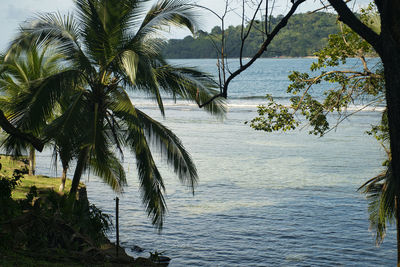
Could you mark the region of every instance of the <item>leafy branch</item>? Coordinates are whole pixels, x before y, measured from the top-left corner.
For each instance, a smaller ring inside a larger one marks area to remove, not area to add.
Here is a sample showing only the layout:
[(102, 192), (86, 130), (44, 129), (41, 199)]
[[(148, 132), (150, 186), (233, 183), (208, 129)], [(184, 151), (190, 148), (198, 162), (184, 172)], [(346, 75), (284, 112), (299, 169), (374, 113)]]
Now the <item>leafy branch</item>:
[[(268, 105), (258, 106), (258, 116), (251, 121), (250, 126), (257, 130), (271, 131), (292, 130), (302, 124), (303, 120), (307, 121), (307, 125), (311, 127), (310, 133), (321, 136), (335, 128), (343, 121), (353, 114), (371, 106), (375, 106), (384, 100), (384, 86), (382, 68), (378, 66), (369, 67), (366, 56), (374, 56), (374, 51), (370, 45), (349, 28), (340, 23), (341, 32), (329, 36), (328, 45), (315, 54), (318, 58), (317, 62), (312, 63), (310, 68), (311, 72), (321, 72), (313, 76), (308, 73), (301, 73), (295, 70), (288, 76), (291, 83), (286, 92), (292, 95), (290, 99), (291, 104), (287, 106), (276, 104), (271, 96), (267, 96)], [(325, 70), (329, 67), (339, 68), (346, 62), (349, 57), (357, 57), (363, 70), (353, 69), (345, 69)], [(322, 98), (313, 91), (314, 87), (328, 84), (337, 84), (333, 88), (324, 91)], [(338, 115), (336, 124), (331, 128), (327, 115), (334, 112)], [(362, 105), (353, 112), (347, 112), (350, 105), (360, 104)]]

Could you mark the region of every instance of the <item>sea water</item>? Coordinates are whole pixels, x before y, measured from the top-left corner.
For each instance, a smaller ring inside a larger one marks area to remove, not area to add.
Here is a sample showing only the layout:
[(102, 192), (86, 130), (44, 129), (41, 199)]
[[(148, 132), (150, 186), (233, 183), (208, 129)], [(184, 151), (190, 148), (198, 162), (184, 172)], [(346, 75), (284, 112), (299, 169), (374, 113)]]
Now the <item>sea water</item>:
[[(149, 99), (132, 95), (132, 101), (145, 112), (163, 123), (176, 133), (192, 156), (199, 174), (199, 182), (193, 196), (188, 188), (180, 184), (177, 178), (154, 149), (154, 154), (166, 185), (166, 201), (169, 208), (161, 234), (151, 225), (141, 200), (134, 158), (128, 152), (124, 158), (124, 166), (127, 172), (128, 186), (120, 197), (120, 241), (127, 252), (135, 257), (141, 256), (146, 257), (156, 250), (171, 258), (170, 266), (394, 266), (396, 261), (395, 227), (390, 227), (384, 242), (379, 248), (375, 246), (374, 232), (369, 231), (369, 225), (366, 198), (356, 190), (367, 180), (377, 175), (384, 169), (381, 165), (386, 155), (374, 138), (365, 134), (371, 125), (379, 122), (381, 110), (365, 110), (354, 115), (341, 123), (339, 127), (322, 138), (310, 135), (307, 128), (286, 133), (270, 133), (255, 131), (244, 123), (256, 116), (256, 106), (265, 102), (263, 95), (270, 93), (284, 104), (289, 102), (285, 91), (289, 82), (287, 78), (290, 70), (307, 71), (312, 59), (259, 59), (256, 64), (232, 82), (229, 93), (229, 110), (225, 120), (219, 120), (194, 105), (179, 101), (175, 103), (166, 99), (166, 119), (162, 118), (155, 104)], [(89, 200), (108, 213), (115, 214), (114, 192), (96, 177), (86, 175), (84, 179), (87, 185)], [(172, 60), (173, 64), (197, 66), (211, 73), (216, 74), (215, 61), (210, 59), (198, 60)], [(49, 153), (38, 154), (38, 173), (54, 175)], [(144, 248), (143, 252), (134, 252), (135, 245)], [(115, 232), (108, 234), (115, 241)]]

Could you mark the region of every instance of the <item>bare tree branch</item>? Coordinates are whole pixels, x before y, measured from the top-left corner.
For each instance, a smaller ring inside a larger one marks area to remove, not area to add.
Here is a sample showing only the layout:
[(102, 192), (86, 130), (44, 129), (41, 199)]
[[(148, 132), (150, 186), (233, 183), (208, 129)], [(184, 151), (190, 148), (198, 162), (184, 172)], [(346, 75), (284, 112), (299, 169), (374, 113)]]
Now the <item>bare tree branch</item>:
[[(256, 10), (254, 11), (253, 16), (251, 20), (246, 33), (245, 34), (243, 33), (245, 25), (244, 24), (244, 15), (245, 11), (244, 4), (244, 0), (243, 1), (243, 15), (241, 29), (241, 39), (240, 58), (240, 64), (241, 68), (243, 65), (243, 60), (242, 62), (243, 54), (243, 50), (245, 42), (249, 35), (254, 23), (255, 18), (263, 2), (263, 0), (261, 0), (257, 6)], [(269, 0), (265, 0), (267, 1)]]
[(346, 1), (340, 0), (328, 0), (330, 4), (336, 11), (339, 15), (339, 20), (343, 22), (348, 25), (351, 29), (363, 38), (374, 47), (375, 50), (379, 53), (381, 53), (382, 49), (381, 45), (380, 36), (367, 26), (359, 20), (346, 4)]
[[(242, 26), (241, 41), (242, 39), (240, 54), (240, 67), (232, 73), (227, 68), (227, 64), (225, 52), (225, 44), (224, 19), (228, 11), (229, 2), (226, 0), (225, 12), (220, 16), (214, 11), (206, 7), (198, 5), (191, 5), (202, 8), (211, 12), (221, 20), (222, 29), (221, 30), (221, 51), (218, 53), (222, 56), (217, 62), (220, 86), (220, 93), (215, 95), (205, 102), (196, 104), (201, 108), (209, 104), (219, 97), (227, 98), (228, 92), (228, 87), (231, 81), (237, 76), (248, 68), (264, 53), (271, 42), (279, 32), (283, 28), (287, 25), (289, 19), (294, 13), (300, 4), (306, 1), (304, 0), (299, 0), (294, 3), (289, 11), (274, 28), (270, 33), (267, 32), (263, 33), (266, 37), (259, 49), (247, 63), (243, 65), (242, 59), (242, 55), (245, 40), (247, 39), (253, 26), (256, 15), (260, 9), (263, 1), (258, 2), (257, 6), (249, 23), (249, 28), (244, 34), (244, 25), (245, 21), (244, 14), (244, 5), (242, 12)], [(268, 14), (268, 9), (266, 12), (265, 20), (267, 20)], [(227, 71), (230, 75), (226, 78)], [(275, 0), (273, 0), (273, 4), (274, 6)], [(267, 3), (265, 7), (269, 7)], [(243, 1), (243, 6), (246, 1)]]
[(276, 35), (278, 34), (280, 30), (286, 26), (289, 19), (294, 13), (298, 7), (301, 3), (305, 2), (305, 0), (297, 0), (292, 6), (290, 10), (274, 28), (272, 32), (271, 33), (267, 35), (267, 38), (256, 53), (250, 60), (250, 61), (245, 64), (235, 71), (229, 76), (224, 84), (223, 88), (222, 97), (226, 98), (227, 96), (229, 83), (237, 76), (251, 66), (267, 49), (267, 48)]
[[(320, 1), (320, 2), (322, 6), (321, 8), (316, 9), (312, 11), (306, 12), (310, 14), (315, 13), (319, 11), (328, 9), (328, 8), (332, 6), (330, 5), (331, 4), (327, 5), (321, 0)], [(345, 0), (345, 3), (347, 3), (353, 0)]]

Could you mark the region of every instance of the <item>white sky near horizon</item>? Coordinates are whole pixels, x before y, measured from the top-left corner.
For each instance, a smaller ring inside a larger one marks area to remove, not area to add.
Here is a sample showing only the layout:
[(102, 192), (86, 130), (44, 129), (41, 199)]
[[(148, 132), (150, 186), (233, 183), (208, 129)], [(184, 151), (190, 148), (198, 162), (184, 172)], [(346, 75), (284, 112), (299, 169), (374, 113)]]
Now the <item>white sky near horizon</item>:
[[(10, 41), (16, 33), (20, 24), (24, 21), (35, 16), (35, 14), (43, 12), (53, 12), (58, 11), (62, 13), (66, 13), (73, 10), (73, 0), (0, 0), (0, 50), (5, 49)], [(200, 18), (199, 17), (201, 30), (210, 31), (213, 26), (220, 25), (220, 20), (209, 12), (203, 11)], [(192, 1), (211, 9), (218, 14), (222, 14), (225, 7), (225, 0), (197, 0), (199, 1)], [(288, 11), (291, 5), (290, 0), (276, 0), (274, 11), (274, 15), (284, 14)], [(241, 23), (240, 16), (241, 10), (237, 8), (227, 14), (225, 25), (237, 25)], [(320, 0), (308, 0), (300, 6), (297, 12), (306, 12), (321, 7)], [(189, 31), (177, 30), (173, 30), (171, 34), (164, 36), (167, 38), (182, 38), (190, 33)], [(355, 6), (359, 7), (360, 5), (365, 6), (370, 0), (357, 0)], [(229, 0), (232, 7), (238, 7), (240, 0)]]

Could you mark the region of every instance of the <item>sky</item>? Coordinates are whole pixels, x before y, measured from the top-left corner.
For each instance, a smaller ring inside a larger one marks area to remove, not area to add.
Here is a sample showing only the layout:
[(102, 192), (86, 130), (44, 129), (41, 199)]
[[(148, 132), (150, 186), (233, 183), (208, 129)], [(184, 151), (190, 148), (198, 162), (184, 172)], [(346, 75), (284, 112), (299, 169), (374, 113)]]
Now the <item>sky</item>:
[[(9, 42), (17, 32), (20, 24), (24, 21), (35, 16), (35, 14), (45, 12), (53, 12), (58, 11), (62, 13), (66, 13), (73, 10), (73, 0), (1, 0), (0, 3), (0, 50), (4, 50), (7, 46)], [(201, 30), (210, 31), (213, 26), (220, 25), (220, 19), (205, 10), (201, 12), (200, 22)], [(239, 0), (230, 0), (233, 10), (227, 14), (225, 26), (240, 24), (240, 10), (238, 7)], [(192, 1), (211, 9), (218, 14), (222, 14), (225, 7), (225, 0), (197, 0), (199, 1)], [(291, 5), (290, 0), (276, 0), (274, 11), (275, 15), (284, 14), (288, 11)], [(306, 12), (321, 7), (320, 0), (308, 0), (299, 7), (298, 12)], [(182, 38), (190, 33), (189, 31), (177, 30), (173, 30), (170, 34), (165, 35), (166, 38)], [(357, 6), (361, 5), (365, 6), (368, 0), (358, 0), (356, 3)]]

